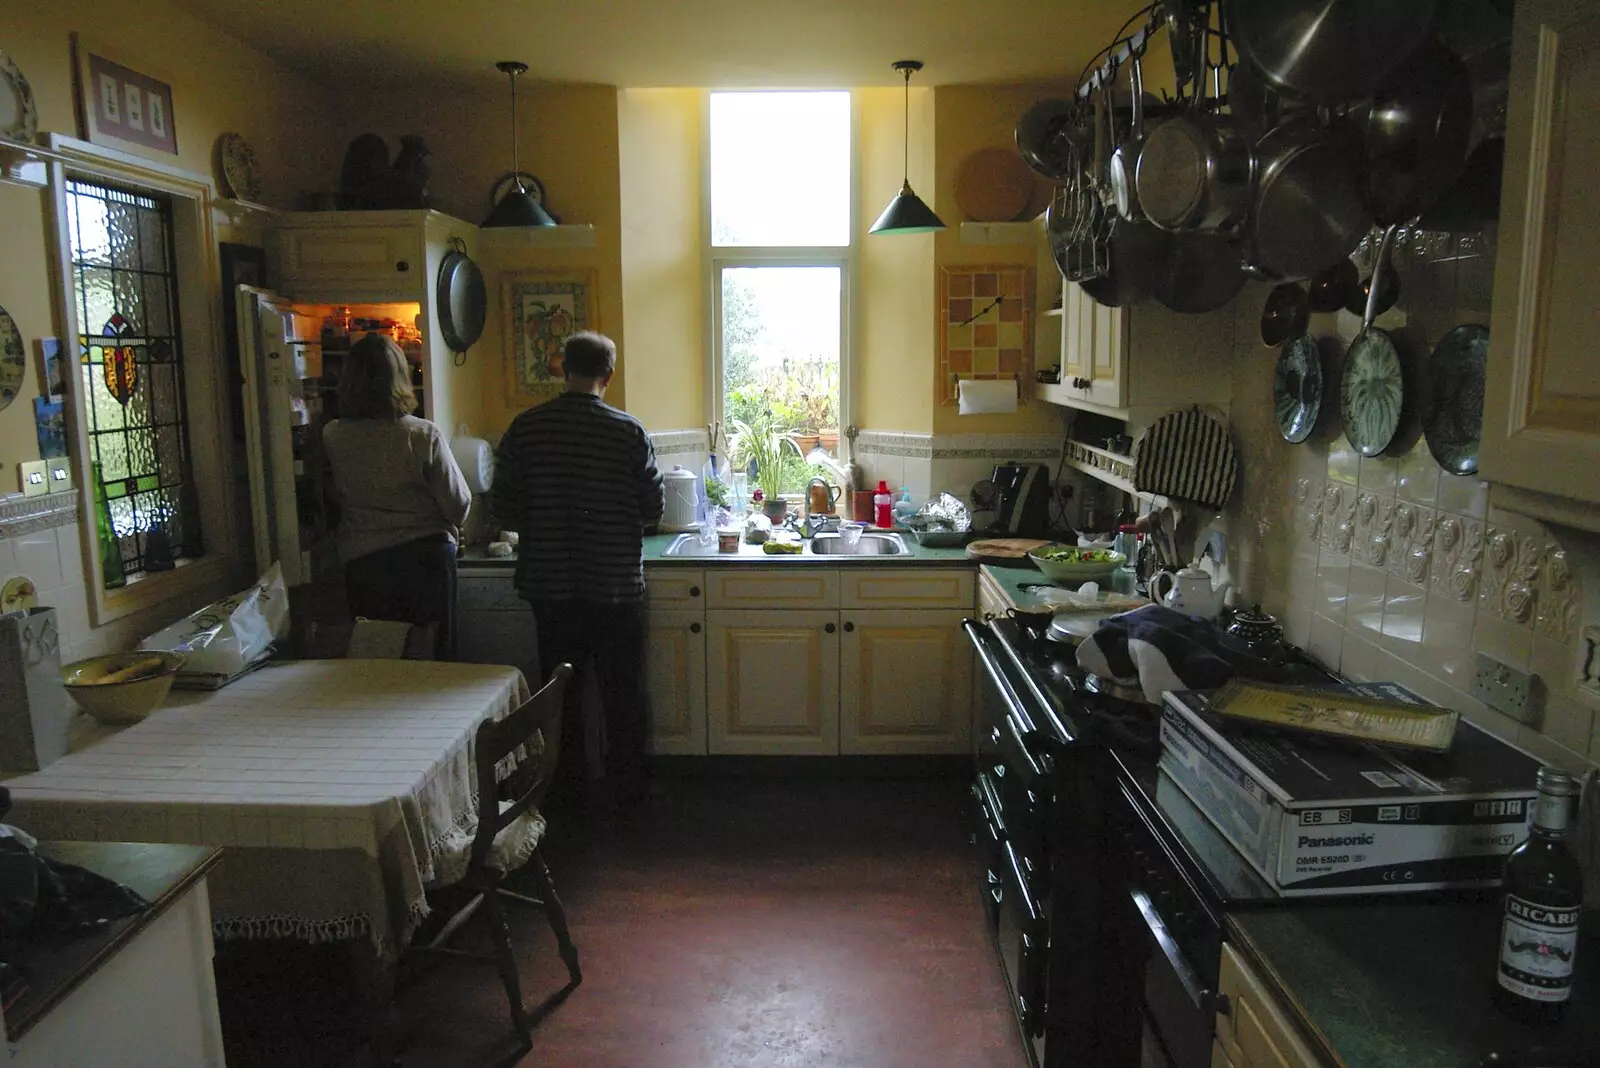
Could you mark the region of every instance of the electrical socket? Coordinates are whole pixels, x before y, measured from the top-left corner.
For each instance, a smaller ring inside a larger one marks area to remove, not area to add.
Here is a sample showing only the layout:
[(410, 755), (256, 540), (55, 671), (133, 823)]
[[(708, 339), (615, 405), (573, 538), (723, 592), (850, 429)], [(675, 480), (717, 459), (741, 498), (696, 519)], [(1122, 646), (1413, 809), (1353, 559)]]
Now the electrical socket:
[(49, 490), (46, 460), (26, 461), (19, 464), (19, 487), (24, 496), (34, 496), (46, 494)]
[(1538, 677), (1503, 664), (1484, 653), (1478, 653), (1471, 695), (1490, 707), (1522, 723), (1536, 726), (1542, 718), (1543, 704), (1543, 687)]

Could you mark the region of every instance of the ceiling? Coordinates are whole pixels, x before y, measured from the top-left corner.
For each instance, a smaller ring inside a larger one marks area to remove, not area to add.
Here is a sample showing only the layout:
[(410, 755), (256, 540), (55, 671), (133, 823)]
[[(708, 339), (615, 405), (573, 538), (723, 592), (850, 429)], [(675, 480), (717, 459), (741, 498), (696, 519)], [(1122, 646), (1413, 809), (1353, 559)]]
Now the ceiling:
[(537, 81), (606, 84), (624, 87), (855, 87), (901, 84), (890, 63), (900, 58), (920, 58), (928, 67), (913, 84), (1025, 83), (1069, 79), (1141, 4), (1136, 0), (809, 0), (591, 0), (538, 4), (509, 0), (176, 0), (180, 5), (296, 69), (329, 85), (358, 81), (390, 82), (416, 71), (427, 81), (498, 80), (493, 63), (504, 58), (525, 61)]

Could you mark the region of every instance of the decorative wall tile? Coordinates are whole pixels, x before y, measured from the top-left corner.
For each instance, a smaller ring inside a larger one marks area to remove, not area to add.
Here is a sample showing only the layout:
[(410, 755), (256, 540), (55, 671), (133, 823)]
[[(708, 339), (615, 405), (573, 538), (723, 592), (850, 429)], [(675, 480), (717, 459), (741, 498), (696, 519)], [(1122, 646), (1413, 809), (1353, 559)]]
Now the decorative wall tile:
[(1578, 579), (1568, 553), (1557, 542), (1546, 542), (1537, 591), (1536, 631), (1540, 636), (1564, 643), (1571, 643), (1576, 630), (1579, 600)]
[(1397, 483), (1397, 495), (1400, 500), (1427, 506), (1434, 506), (1438, 493), (1440, 470), (1424, 440), (1400, 459)]
[(1343, 555), (1350, 553), (1354, 538), (1358, 494), (1352, 485), (1331, 478), (1325, 489), (1321, 525), (1321, 544), (1325, 550)]
[(705, 453), (709, 451), (707, 431), (703, 428), (656, 431), (649, 434), (657, 456), (677, 456), (687, 453)]
[(1360, 455), (1349, 443), (1347, 438), (1342, 433), (1330, 444), (1328, 456), (1328, 478), (1333, 481), (1343, 482), (1353, 487), (1357, 484), (1359, 475)]
[(1325, 490), (1323, 484), (1302, 477), (1297, 483), (1294, 505), (1296, 512), (1297, 531), (1314, 545), (1320, 545), (1321, 528)]
[(76, 524), (78, 519), (78, 497), (76, 491), (69, 491), (27, 498), (17, 493), (0, 498), (0, 539), (12, 538), (38, 531)]
[(1416, 503), (1397, 501), (1395, 507), (1386, 564), (1390, 573), (1416, 585), (1426, 585), (1428, 581), (1436, 519), (1436, 513), (1430, 508)]
[(1394, 498), (1364, 492), (1357, 495), (1356, 520), (1353, 554), (1356, 558), (1376, 567), (1384, 567), (1390, 551), (1396, 504)]
[(1315, 611), (1332, 619), (1342, 626), (1346, 623), (1346, 604), (1348, 597), (1351, 565), (1347, 557), (1341, 556), (1325, 549), (1321, 553), (1317, 569), (1317, 580), (1318, 592)]
[(1441, 472), (1439, 476), (1437, 506), (1440, 510), (1480, 519), (1487, 517), (1489, 491), (1487, 483), (1470, 476), (1459, 476)]
[(1441, 512), (1437, 514), (1434, 534), (1430, 589), (1437, 596), (1453, 598), (1464, 603), (1472, 602), (1478, 591), (1483, 554), (1484, 536), (1483, 523), (1458, 515)]
[(1382, 623), (1383, 649), (1409, 660), (1414, 659), (1423, 642), (1427, 593), (1423, 587), (1410, 583), (1390, 574), (1386, 583)]
[(1480, 611), (1486, 610), (1518, 626), (1531, 628), (1536, 614), (1536, 587), (1545, 545), (1544, 540), (1531, 533), (1492, 524), (1487, 530), (1484, 554), (1483, 581), (1479, 601)]

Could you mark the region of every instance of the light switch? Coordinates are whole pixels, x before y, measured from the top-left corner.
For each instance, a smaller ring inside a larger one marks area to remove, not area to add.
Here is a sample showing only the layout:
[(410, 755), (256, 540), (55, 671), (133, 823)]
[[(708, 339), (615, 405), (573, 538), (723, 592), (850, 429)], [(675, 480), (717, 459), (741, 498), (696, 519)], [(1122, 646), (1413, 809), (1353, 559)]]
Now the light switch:
[(65, 456), (46, 460), (48, 491), (54, 493), (69, 491), (75, 488), (69, 460)]
[(21, 492), (26, 496), (37, 496), (49, 493), (47, 462), (43, 460), (26, 461), (19, 464), (19, 479)]

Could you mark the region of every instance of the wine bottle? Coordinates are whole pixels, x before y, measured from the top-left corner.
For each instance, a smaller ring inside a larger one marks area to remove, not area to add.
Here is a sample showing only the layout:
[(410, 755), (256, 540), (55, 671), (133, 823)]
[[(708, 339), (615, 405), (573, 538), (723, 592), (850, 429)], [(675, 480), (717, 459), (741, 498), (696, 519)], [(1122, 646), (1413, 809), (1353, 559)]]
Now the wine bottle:
[(126, 577), (123, 565), (120, 543), (116, 535), (98, 462), (93, 462), (91, 468), (96, 505), (96, 533), (102, 568), (103, 588), (107, 590), (126, 586)]
[(1566, 841), (1577, 787), (1570, 774), (1548, 767), (1539, 770), (1537, 779), (1538, 797), (1529, 836), (1508, 855), (1504, 871), (1504, 912), (1500, 940), (1496, 1000), (1504, 1012), (1523, 1022), (1538, 1025), (1552, 1025), (1560, 1019), (1570, 997), (1582, 900), (1582, 870)]

